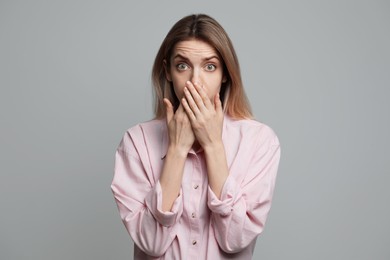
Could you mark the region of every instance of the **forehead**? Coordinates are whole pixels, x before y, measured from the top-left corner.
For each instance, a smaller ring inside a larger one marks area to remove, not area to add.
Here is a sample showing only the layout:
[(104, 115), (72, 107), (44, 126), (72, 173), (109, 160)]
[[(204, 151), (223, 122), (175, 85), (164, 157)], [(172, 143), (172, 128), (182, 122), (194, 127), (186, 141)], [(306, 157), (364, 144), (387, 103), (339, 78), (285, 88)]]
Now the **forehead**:
[(174, 48), (172, 57), (174, 57), (179, 54), (188, 57), (208, 57), (215, 56), (219, 57), (218, 53), (214, 48), (214, 47), (207, 43), (203, 41), (195, 39), (190, 39), (192, 40), (181, 41), (176, 44)]

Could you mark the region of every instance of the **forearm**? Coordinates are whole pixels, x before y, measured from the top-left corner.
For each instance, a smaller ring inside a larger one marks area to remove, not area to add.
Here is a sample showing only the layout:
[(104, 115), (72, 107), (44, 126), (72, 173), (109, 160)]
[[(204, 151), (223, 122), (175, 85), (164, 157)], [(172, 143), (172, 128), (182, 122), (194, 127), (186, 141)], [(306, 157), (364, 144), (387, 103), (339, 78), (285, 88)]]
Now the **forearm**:
[(229, 174), (226, 157), (224, 145), (223, 145), (222, 141), (215, 144), (208, 146), (204, 148), (205, 152), (207, 168), (208, 172), (208, 179), (209, 185), (212, 190), (218, 198), (220, 198), (223, 186)]
[(160, 183), (162, 191), (162, 211), (170, 211), (174, 202), (178, 196), (180, 192), (181, 185), (184, 167), (185, 161), (188, 153), (183, 150), (177, 147), (169, 146), (168, 150), (166, 155), (162, 172), (160, 176)]

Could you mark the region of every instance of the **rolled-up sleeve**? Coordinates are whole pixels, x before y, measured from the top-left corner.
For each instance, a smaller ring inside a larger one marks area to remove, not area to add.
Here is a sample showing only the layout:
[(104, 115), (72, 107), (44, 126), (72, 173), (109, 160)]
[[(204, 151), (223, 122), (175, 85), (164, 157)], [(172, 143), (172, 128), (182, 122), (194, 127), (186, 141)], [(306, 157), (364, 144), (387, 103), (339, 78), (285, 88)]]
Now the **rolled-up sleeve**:
[[(233, 172), (229, 172), (229, 176), (226, 180), (222, 190), (220, 200), (209, 187), (208, 192), (208, 206), (212, 213), (212, 224), (217, 242), (222, 250), (228, 253), (233, 253), (241, 251), (251, 243), (262, 232), (270, 209), (280, 157), (280, 147), (278, 138), (271, 131), (271, 136), (266, 142), (262, 142), (260, 146), (253, 146), (252, 150), (253, 157), (248, 161), (248, 165), (234, 168), (233, 171), (246, 171), (241, 173)], [(246, 176), (239, 181), (233, 176), (242, 176)], [(235, 158), (239, 161), (245, 162), (244, 158)]]
[(114, 177), (111, 185), (111, 189), (115, 198), (121, 218), (128, 232), (136, 245), (143, 251), (149, 255), (157, 257), (163, 255), (172, 242), (176, 235), (176, 224), (183, 211), (182, 195), (180, 194), (174, 202), (171, 212), (163, 212), (161, 207), (162, 201), (162, 193), (159, 181), (154, 182), (148, 170), (150, 168), (147, 164), (148, 158), (141, 160), (136, 148), (131, 146), (132, 142), (126, 134), (115, 154), (115, 160)]
[(159, 180), (154, 189), (149, 192), (145, 199), (145, 203), (147, 207), (150, 211), (154, 217), (162, 226), (169, 227), (173, 225), (177, 222), (181, 215), (183, 211), (182, 194), (182, 189), (178, 197), (174, 202), (171, 210), (166, 212), (162, 212), (162, 192)]

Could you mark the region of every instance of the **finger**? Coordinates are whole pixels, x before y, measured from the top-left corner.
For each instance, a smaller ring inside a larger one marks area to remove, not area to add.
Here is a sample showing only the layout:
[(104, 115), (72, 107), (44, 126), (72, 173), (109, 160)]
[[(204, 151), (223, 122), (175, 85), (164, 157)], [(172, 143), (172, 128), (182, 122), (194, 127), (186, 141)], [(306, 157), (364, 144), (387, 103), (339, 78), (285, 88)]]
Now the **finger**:
[(181, 103), (190, 121), (192, 122), (197, 119), (196, 118), (196, 117), (193, 111), (188, 103), (186, 98), (182, 98)]
[(223, 113), (222, 103), (220, 99), (220, 95), (218, 92), (214, 98), (214, 103), (215, 109), (218, 115), (219, 114)]
[[(187, 83), (187, 88), (191, 94), (193, 99), (195, 102), (197, 106), (200, 110), (204, 109), (206, 107), (204, 101), (199, 92), (199, 88), (200, 90), (201, 88), (199, 83), (193, 83), (189, 81)], [(191, 106), (191, 103), (190, 104)]]
[(179, 105), (179, 106), (174, 115), (174, 119), (182, 121), (186, 116), (187, 118), (187, 114), (181, 102)]
[(169, 123), (172, 119), (174, 114), (173, 109), (173, 107), (170, 101), (166, 98), (163, 99), (163, 100), (166, 107), (166, 115), (167, 123)]
[(212, 103), (206, 91), (206, 89), (203, 84), (202, 86), (200, 83), (195, 83), (194, 85), (206, 108), (208, 108), (212, 107)]
[[(186, 102), (195, 115), (199, 115), (200, 114), (200, 110), (198, 105), (196, 101), (195, 102), (194, 97), (190, 91), (186, 86), (184, 89), (184, 98), (185, 98), (187, 102)], [(200, 97), (198, 94), (198, 98), (200, 99)], [(201, 106), (204, 106), (202, 102)]]

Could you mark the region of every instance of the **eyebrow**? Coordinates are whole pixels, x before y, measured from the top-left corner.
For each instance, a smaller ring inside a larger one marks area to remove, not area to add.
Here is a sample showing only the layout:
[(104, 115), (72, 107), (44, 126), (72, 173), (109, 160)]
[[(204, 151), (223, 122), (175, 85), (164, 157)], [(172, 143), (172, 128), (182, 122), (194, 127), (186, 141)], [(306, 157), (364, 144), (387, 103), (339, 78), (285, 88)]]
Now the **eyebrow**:
[[(188, 58), (180, 54), (176, 54), (173, 58), (173, 60), (177, 59), (177, 58), (185, 60), (189, 60)], [(213, 59), (217, 59), (218, 61), (220, 60), (218, 56), (214, 55), (213, 56), (207, 57), (202, 60), (205, 61)]]

